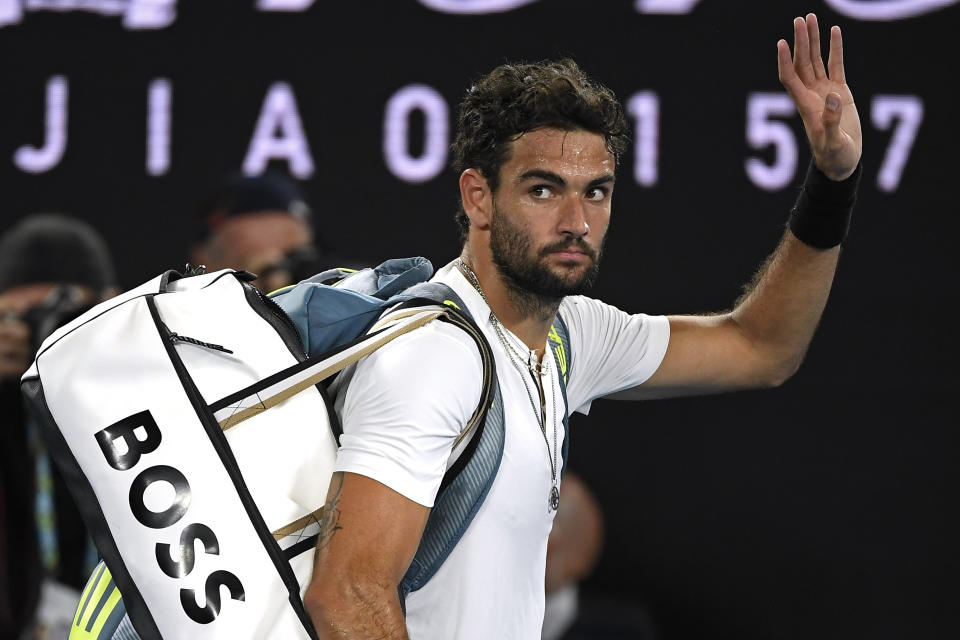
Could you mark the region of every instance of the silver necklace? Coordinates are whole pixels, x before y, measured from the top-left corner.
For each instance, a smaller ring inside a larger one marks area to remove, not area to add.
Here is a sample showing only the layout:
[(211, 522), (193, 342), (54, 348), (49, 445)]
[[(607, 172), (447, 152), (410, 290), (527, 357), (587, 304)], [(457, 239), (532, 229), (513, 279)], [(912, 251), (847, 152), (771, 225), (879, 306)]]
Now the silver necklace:
[[(499, 319), (492, 310), (475, 273), (461, 258), (457, 258), (455, 264), (466, 277), (490, 309), (489, 319), (499, 340), (507, 353), (509, 359), (520, 375), (536, 420), (541, 430), (546, 446), (551, 469), (552, 486), (548, 498), (548, 511), (557, 511), (559, 504), (559, 492), (557, 484), (557, 446), (558, 434), (555, 386), (549, 379), (551, 390), (551, 399), (553, 410), (553, 440), (551, 457), (551, 444), (547, 435), (545, 398), (542, 392), (542, 376), (548, 372), (549, 359), (544, 359), (542, 364), (536, 362), (535, 358), (529, 357), (525, 360), (506, 334)], [(522, 362), (533, 376), (538, 388), (541, 400), (539, 412), (521, 364)]]

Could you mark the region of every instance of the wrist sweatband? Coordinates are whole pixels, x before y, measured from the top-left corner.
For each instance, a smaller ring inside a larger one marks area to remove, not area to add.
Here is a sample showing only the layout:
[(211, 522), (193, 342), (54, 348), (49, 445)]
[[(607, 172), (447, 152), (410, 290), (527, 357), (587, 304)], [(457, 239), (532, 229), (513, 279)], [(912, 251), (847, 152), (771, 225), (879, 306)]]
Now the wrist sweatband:
[(809, 246), (820, 249), (828, 249), (841, 244), (847, 236), (862, 170), (862, 164), (858, 164), (853, 174), (840, 182), (831, 180), (811, 162), (801, 192), (791, 212), (788, 224), (790, 229), (797, 238)]

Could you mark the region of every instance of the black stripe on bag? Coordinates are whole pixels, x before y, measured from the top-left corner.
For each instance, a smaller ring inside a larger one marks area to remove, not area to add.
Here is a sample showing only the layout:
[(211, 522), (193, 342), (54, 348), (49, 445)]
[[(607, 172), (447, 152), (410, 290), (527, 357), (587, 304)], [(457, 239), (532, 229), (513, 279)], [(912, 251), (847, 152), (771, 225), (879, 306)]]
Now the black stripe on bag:
[(131, 302), (137, 301), (141, 298), (148, 297), (154, 295), (153, 293), (147, 293), (118, 302), (113, 306), (108, 307), (81, 323), (76, 324), (53, 342), (47, 343), (45, 342), (40, 351), (38, 351), (36, 358), (37, 358), (51, 348), (60, 341), (79, 329), (109, 312)]
[[(316, 632), (304, 608), (300, 593), (299, 583), (265, 523), (243, 479), (237, 462), (218, 423), (205, 402), (167, 334), (169, 333), (161, 319), (154, 298), (148, 296), (147, 304), (170, 360), (195, 411), (236, 490), (242, 504), (254, 528), (274, 566), (288, 590), (288, 599), (293, 609), (308, 635), (314, 640), (318, 640)], [(121, 587), (121, 592), (126, 598), (126, 592)]]
[(282, 552), (285, 558), (289, 561), (295, 557), (307, 551), (312, 551), (315, 547), (320, 534), (315, 534), (308, 537), (283, 550)]
[[(37, 378), (30, 378), (22, 381), (21, 388), (41, 432), (47, 451), (56, 464), (94, 542), (110, 569), (115, 581), (120, 588), (128, 612), (143, 640), (162, 640), (159, 630), (137, 586), (126, 567), (92, 487), (69, 447), (47, 406), (41, 380)], [(41, 368), (42, 361), (38, 356), (37, 371)]]
[(387, 330), (386, 327), (371, 334), (364, 334), (353, 340), (327, 352), (310, 358), (284, 369), (261, 380), (245, 388), (231, 394), (209, 405), (210, 413), (215, 413), (223, 409), (243, 400), (311, 367)]

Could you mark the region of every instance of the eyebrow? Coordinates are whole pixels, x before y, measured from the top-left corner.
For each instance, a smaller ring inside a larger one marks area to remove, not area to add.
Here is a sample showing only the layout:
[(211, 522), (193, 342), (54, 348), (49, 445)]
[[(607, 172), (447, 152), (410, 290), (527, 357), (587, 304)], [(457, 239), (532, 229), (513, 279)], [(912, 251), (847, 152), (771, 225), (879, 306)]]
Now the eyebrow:
[(615, 181), (615, 176), (612, 174), (604, 174), (606, 175), (597, 178), (591, 181), (587, 186), (587, 190), (603, 185), (611, 184), (612, 185)]
[[(556, 173), (548, 171), (536, 169), (532, 169), (525, 172), (519, 176), (518, 182), (522, 182), (531, 178), (540, 179), (554, 184), (558, 186), (566, 186), (566, 180)], [(614, 174), (606, 174), (590, 181), (587, 186), (587, 190), (605, 184), (612, 184), (615, 180)]]

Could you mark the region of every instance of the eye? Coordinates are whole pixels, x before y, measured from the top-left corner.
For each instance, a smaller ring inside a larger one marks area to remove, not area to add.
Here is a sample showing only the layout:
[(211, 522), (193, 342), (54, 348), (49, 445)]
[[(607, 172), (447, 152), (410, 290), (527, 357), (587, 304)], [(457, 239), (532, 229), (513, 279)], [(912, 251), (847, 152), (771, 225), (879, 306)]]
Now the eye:
[(550, 197), (553, 193), (552, 188), (547, 185), (536, 185), (531, 188), (529, 192), (531, 196), (535, 199), (546, 199)]
[(609, 191), (606, 187), (592, 187), (586, 192), (586, 196), (588, 200), (592, 201), (597, 202), (603, 201), (608, 195)]

